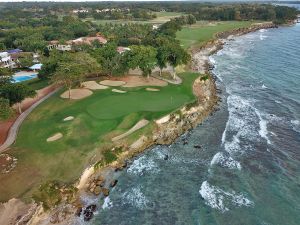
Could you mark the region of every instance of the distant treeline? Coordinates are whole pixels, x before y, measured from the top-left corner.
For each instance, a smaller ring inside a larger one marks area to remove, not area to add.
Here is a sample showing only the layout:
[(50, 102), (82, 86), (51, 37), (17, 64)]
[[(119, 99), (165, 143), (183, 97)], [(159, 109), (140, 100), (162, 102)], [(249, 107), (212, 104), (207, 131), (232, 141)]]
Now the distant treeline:
[(298, 13), (297, 9), (285, 6), (280, 6), (271, 4), (241, 3), (206, 3), (184, 2), (74, 2), (70, 3), (36, 2), (21, 2), (16, 3), (0, 3), (0, 19), (12, 21), (16, 22), (15, 17), (20, 18), (27, 17), (33, 13), (35, 17), (44, 17), (49, 14), (62, 15), (71, 14), (73, 10), (82, 10), (86, 9), (88, 11), (83, 11), (77, 14), (80, 18), (93, 17), (96, 19), (130, 19), (134, 20), (138, 19), (147, 20), (151, 19), (155, 17), (155, 12), (167, 11), (168, 12), (180, 12), (194, 15), (197, 20), (264, 20), (273, 21), (280, 23), (295, 19)]

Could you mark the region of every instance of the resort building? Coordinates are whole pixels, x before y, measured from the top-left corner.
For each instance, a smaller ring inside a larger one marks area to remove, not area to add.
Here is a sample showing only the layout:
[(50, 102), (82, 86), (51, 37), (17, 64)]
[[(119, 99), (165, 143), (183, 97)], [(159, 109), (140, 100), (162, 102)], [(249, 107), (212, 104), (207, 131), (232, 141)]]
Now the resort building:
[(55, 49), (59, 50), (60, 51), (70, 51), (72, 50), (72, 46), (69, 44), (59, 44), (59, 41), (55, 40), (51, 41), (50, 41), (47, 47), (49, 51)]
[(12, 59), (9, 53), (7, 52), (0, 52), (0, 67), (3, 68), (15, 68), (16, 66), (16, 64)]
[(99, 35), (97, 35), (93, 37), (81, 37), (77, 39), (71, 40), (66, 42), (67, 44), (76, 45), (81, 45), (83, 44), (92, 45), (92, 43), (96, 41), (100, 43), (101, 44), (106, 44), (107, 42), (107, 40), (102, 36), (98, 34)]
[(76, 9), (71, 12), (78, 14), (76, 13), (87, 13), (90, 11), (87, 9)]
[(50, 41), (47, 47), (49, 51), (56, 49), (60, 51), (71, 51), (73, 46), (86, 44), (87, 45), (92, 45), (95, 41), (100, 43), (101, 44), (106, 44), (108, 40), (99, 34), (95, 35), (97, 36), (91, 37), (82, 37), (72, 40), (66, 41), (66, 44), (60, 44), (58, 40), (56, 40)]
[(119, 46), (118, 48), (117, 46), (117, 51), (119, 54), (123, 54), (124, 52), (132, 50), (130, 48), (126, 47)]

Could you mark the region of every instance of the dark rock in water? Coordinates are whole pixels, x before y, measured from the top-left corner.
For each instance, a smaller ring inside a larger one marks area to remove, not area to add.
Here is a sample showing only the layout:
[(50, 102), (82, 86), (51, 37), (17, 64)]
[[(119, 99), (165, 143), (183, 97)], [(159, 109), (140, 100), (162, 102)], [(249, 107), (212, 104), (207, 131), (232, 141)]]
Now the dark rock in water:
[(183, 143), (183, 145), (187, 145), (188, 144), (187, 140), (184, 140)]
[(92, 219), (93, 217), (93, 212), (88, 212), (90, 211), (84, 213), (84, 221), (88, 221)]
[(82, 212), (82, 207), (81, 207), (77, 208), (77, 209), (75, 213), (75, 216), (76, 214), (79, 218), (80, 217)]
[(115, 187), (118, 182), (118, 180), (114, 179), (110, 184), (111, 187)]
[(201, 145), (194, 145), (194, 148), (199, 149), (203, 148), (202, 147)]
[(90, 205), (87, 207), (86, 208), (83, 212), (84, 217), (84, 221), (88, 221), (93, 218), (94, 212), (95, 212), (97, 207), (95, 206), (97, 205), (94, 204)]
[(165, 155), (164, 156), (164, 160), (168, 160), (169, 156), (167, 154)]
[(97, 207), (95, 204), (91, 204), (93, 205), (89, 205), (88, 208), (87, 206), (85, 210), (92, 211), (90, 212), (95, 212)]

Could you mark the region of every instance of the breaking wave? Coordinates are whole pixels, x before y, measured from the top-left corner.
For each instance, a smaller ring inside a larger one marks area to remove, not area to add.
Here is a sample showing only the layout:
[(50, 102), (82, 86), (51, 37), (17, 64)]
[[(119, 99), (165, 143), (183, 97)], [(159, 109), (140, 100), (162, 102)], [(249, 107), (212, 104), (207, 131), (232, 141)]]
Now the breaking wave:
[(245, 206), (249, 207), (254, 205), (254, 203), (247, 198), (242, 194), (237, 194), (235, 191), (227, 192), (215, 186), (211, 185), (206, 181), (204, 181), (201, 186), (201, 188), (199, 192), (202, 197), (205, 201), (206, 205), (207, 205), (222, 212), (223, 213), (229, 210), (233, 207), (240, 207)]
[(129, 204), (139, 209), (145, 209), (150, 202), (142, 192), (140, 187), (135, 187), (130, 190), (123, 193), (122, 198), (123, 204)]
[(132, 165), (127, 169), (127, 172), (132, 174), (141, 176), (145, 174), (144, 173), (148, 172), (149, 173), (155, 173), (159, 172), (159, 170), (158, 166), (154, 161), (153, 159), (149, 158), (145, 157), (147, 156), (143, 156), (133, 161)]
[(226, 167), (232, 169), (237, 169), (241, 170), (241, 166), (239, 162), (234, 160), (232, 157), (224, 155), (224, 153), (220, 152), (216, 153), (211, 161), (211, 165), (220, 165), (224, 167)]

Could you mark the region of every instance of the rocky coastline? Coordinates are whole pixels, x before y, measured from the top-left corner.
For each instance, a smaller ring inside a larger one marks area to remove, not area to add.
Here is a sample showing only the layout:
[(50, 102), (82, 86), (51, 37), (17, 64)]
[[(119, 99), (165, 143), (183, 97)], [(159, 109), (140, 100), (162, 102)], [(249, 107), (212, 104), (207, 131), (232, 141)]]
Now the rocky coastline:
[[(140, 154), (153, 145), (168, 145), (175, 141), (179, 136), (192, 129), (199, 124), (214, 111), (219, 100), (218, 95), (218, 90), (215, 83), (215, 78), (211, 71), (213, 67), (209, 62), (209, 56), (221, 49), (225, 42), (233, 36), (237, 36), (263, 29), (276, 28), (277, 26), (272, 23), (259, 23), (247, 28), (242, 28), (231, 31), (222, 32), (217, 34), (214, 40), (208, 42), (204, 45), (200, 47), (191, 48), (192, 62), (189, 69), (203, 75), (197, 78), (193, 85), (193, 91), (197, 101), (188, 104), (176, 111), (153, 122), (153, 130), (152, 135), (142, 136), (130, 146), (122, 146), (123, 150), (116, 161), (102, 168), (98, 168), (97, 164), (93, 165), (85, 170), (77, 183), (72, 186), (76, 189), (76, 193), (60, 187), (54, 187), (62, 191), (63, 201), (53, 209), (45, 211), (42, 205), (38, 206), (31, 218), (26, 224), (77, 224), (78, 220), (88, 221), (92, 218), (94, 213), (99, 206), (94, 202), (84, 202), (85, 197), (98, 199), (107, 197), (111, 189), (118, 184), (117, 176), (118, 172), (126, 168), (129, 162), (136, 156)], [(164, 157), (167, 161), (168, 156)]]

